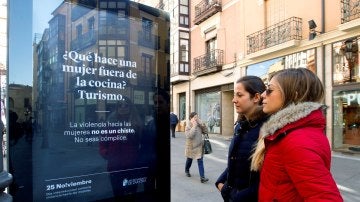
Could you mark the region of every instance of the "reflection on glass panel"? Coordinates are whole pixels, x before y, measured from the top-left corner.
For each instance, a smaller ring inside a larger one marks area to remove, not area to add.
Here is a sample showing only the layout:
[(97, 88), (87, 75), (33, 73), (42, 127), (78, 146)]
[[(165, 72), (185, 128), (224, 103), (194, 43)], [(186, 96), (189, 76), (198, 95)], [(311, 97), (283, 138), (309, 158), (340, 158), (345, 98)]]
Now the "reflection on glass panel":
[(340, 84), (349, 83), (360, 82), (360, 78), (359, 55), (359, 46), (360, 40), (357, 38), (351, 38), (353, 39), (348, 39), (344, 41), (338, 42), (333, 44), (333, 80), (334, 84)]
[(334, 144), (335, 148), (340, 149), (351, 149), (355, 148), (360, 145), (360, 91), (336, 91), (333, 96), (334, 106), (334, 124), (333, 128), (334, 132)]
[[(9, 190), (15, 201), (94, 201), (106, 199), (119, 200), (146, 197), (158, 202), (158, 196), (152, 195), (157, 188), (162, 193), (170, 193), (168, 169), (166, 165), (170, 165), (168, 156), (169, 148), (163, 147), (162, 152), (158, 152), (157, 145), (168, 145), (169, 139), (156, 137), (170, 130), (168, 126), (158, 127), (158, 123), (169, 120), (169, 87), (167, 75), (168, 56), (164, 50), (168, 43), (169, 18), (165, 12), (133, 2), (103, 1), (92, 0), (86, 1), (34, 0), (33, 5), (17, 0), (13, 0), (11, 15), (18, 15), (20, 8), (25, 5), (29, 22), (12, 22), (11, 34), (20, 27), (29, 24), (34, 26), (27, 35), (36, 37), (37, 40), (27, 39), (26, 43), (18, 39), (9, 45), (11, 55), (9, 97), (11, 101), (9, 125), (11, 158), (9, 162), (14, 181)], [(29, 59), (21, 66), (19, 61), (14, 55), (27, 55)], [(161, 108), (158, 96), (151, 96), (159, 92), (163, 98)], [(165, 194), (165, 201), (169, 201), (169, 195)], [(30, 22), (32, 12), (35, 22)], [(146, 33), (146, 42), (141, 33)], [(147, 16), (145, 20), (138, 16)], [(21, 43), (19, 49), (16, 43)]]
[(220, 91), (214, 91), (216, 92), (212, 92), (200, 93), (196, 94), (196, 102), (197, 112), (200, 118), (208, 127), (209, 133), (220, 133), (221, 129), (221, 111), (220, 102), (221, 98), (220, 95)]
[(179, 120), (182, 121), (182, 120), (186, 120), (186, 97), (185, 93), (181, 93), (183, 94), (179, 94)]
[(187, 6), (184, 6), (180, 5), (180, 14), (184, 14), (187, 15), (188, 14), (188, 10), (189, 10)]
[(248, 66), (246, 72), (247, 70), (246, 75), (252, 75), (259, 76), (264, 81), (268, 81), (269, 76), (275, 72), (283, 69), (292, 68), (305, 68), (309, 69), (314, 72), (316, 72), (315, 53), (315, 49), (310, 49), (308, 50), (288, 55), (263, 62)]
[(183, 5), (188, 5), (188, 0), (180, 0), (180, 4)]

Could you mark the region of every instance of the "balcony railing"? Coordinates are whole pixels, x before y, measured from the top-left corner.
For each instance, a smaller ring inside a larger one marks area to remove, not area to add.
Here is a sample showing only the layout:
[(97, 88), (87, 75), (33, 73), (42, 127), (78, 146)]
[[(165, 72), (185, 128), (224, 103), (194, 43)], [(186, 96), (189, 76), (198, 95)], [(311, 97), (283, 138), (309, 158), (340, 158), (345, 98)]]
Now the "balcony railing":
[(210, 17), (219, 12), (221, 12), (222, 8), (221, 4), (221, 0), (204, 0), (195, 6), (195, 15), (194, 24), (198, 25)]
[(215, 49), (201, 56), (194, 58), (194, 65), (193, 74), (197, 76), (219, 71), (221, 71), (223, 63), (224, 63), (224, 54), (223, 50)]
[(80, 36), (76, 39), (71, 41), (71, 48), (74, 50), (81, 50), (96, 43), (97, 37), (95, 31), (90, 31)]
[(271, 26), (247, 36), (247, 54), (249, 54), (271, 47), (292, 40), (302, 40), (302, 19), (297, 17), (292, 17), (288, 19)]
[(341, 21), (342, 24), (358, 18), (360, 18), (360, 0), (341, 0), (341, 12), (342, 16)]

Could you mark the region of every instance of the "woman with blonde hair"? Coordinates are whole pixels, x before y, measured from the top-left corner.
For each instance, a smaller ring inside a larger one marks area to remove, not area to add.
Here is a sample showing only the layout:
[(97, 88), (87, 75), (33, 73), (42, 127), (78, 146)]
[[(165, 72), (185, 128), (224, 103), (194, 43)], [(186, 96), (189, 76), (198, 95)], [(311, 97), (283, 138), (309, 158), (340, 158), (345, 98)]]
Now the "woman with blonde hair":
[(308, 69), (302, 68), (296, 69), (286, 69), (275, 73), (271, 78), (266, 90), (262, 93), (263, 101), (263, 111), (270, 115), (268, 121), (263, 124), (256, 149), (252, 157), (251, 170), (260, 172), (259, 201), (326, 201), (337, 202), (343, 200), (330, 171), (331, 159), (331, 149), (327, 138), (324, 133), (325, 127), (325, 118), (323, 114), (324, 106), (322, 103), (324, 95), (324, 89), (322, 84), (318, 77)]

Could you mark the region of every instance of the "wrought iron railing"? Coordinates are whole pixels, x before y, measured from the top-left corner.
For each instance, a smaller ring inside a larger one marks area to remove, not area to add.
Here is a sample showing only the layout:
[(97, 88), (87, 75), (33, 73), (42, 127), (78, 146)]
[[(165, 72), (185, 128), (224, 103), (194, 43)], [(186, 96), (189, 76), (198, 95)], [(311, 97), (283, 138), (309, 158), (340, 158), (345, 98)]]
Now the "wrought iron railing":
[(193, 73), (196, 74), (203, 74), (200, 72), (208, 73), (221, 70), (221, 68), (224, 62), (224, 51), (222, 50), (216, 49), (211, 51), (201, 56), (194, 58), (194, 66)]
[(221, 0), (204, 0), (195, 6), (195, 16), (194, 23), (197, 25), (204, 21), (216, 13), (221, 11), (222, 9), (221, 4)]
[(360, 0), (341, 0), (341, 15), (342, 15), (341, 19), (341, 23), (345, 23), (355, 19), (360, 18)]
[(249, 54), (283, 43), (292, 40), (302, 40), (302, 19), (297, 17), (292, 17), (288, 19), (278, 23), (259, 31), (247, 36), (247, 54)]

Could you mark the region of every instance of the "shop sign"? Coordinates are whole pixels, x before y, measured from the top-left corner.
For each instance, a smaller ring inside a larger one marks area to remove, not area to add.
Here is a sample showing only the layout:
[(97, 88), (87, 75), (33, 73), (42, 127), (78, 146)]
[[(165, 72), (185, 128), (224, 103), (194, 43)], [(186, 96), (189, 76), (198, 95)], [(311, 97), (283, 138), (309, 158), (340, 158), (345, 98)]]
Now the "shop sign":
[(345, 95), (344, 96), (344, 97), (346, 100), (348, 106), (349, 106), (353, 103), (357, 103), (357, 105), (360, 105), (360, 93), (356, 91), (357, 92), (352, 93), (348, 93)]

